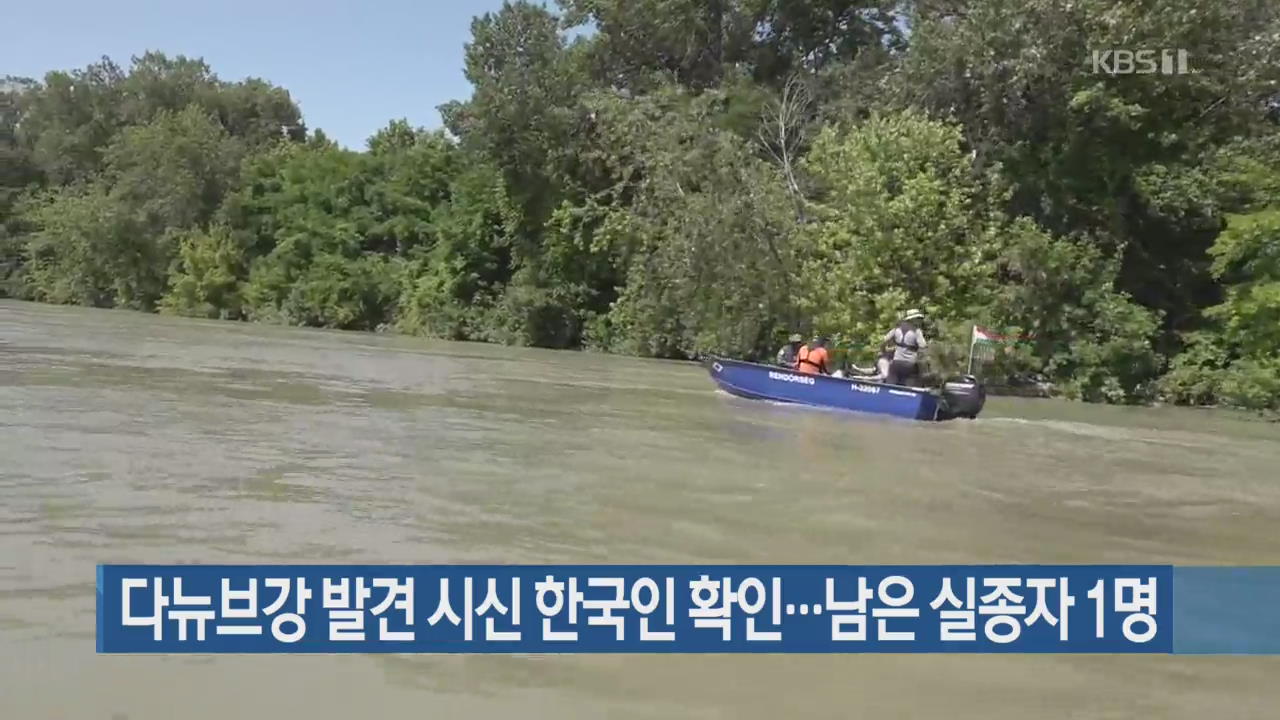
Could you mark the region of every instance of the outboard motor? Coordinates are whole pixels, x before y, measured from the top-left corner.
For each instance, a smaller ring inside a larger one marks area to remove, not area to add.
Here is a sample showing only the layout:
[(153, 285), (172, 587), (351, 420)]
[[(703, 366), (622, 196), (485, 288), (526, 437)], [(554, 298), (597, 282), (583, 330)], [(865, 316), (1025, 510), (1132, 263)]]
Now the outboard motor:
[(959, 375), (947, 378), (941, 388), (941, 402), (939, 412), (940, 417), (947, 419), (961, 417), (973, 419), (980, 413), (985, 403), (986, 392), (984, 387), (973, 375)]

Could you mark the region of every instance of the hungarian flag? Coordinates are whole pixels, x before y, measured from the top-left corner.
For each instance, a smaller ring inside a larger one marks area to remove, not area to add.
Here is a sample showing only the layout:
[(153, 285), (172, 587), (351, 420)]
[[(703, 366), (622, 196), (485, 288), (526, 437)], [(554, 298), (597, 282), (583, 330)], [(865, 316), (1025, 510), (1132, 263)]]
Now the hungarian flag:
[(984, 327), (976, 325), (973, 326), (971, 344), (979, 343), (992, 345), (1016, 341), (1032, 341), (1035, 337), (1035, 333), (1014, 336), (998, 334)]
[(971, 371), (974, 358), (984, 361), (992, 361), (995, 357), (995, 347), (1015, 339), (1008, 336), (996, 333), (986, 328), (975, 324), (972, 328), (969, 365)]
[(1006, 336), (995, 333), (985, 328), (975, 324), (973, 327), (971, 343), (974, 344), (982, 343), (987, 344), (996, 344), (1004, 342), (1008, 339)]

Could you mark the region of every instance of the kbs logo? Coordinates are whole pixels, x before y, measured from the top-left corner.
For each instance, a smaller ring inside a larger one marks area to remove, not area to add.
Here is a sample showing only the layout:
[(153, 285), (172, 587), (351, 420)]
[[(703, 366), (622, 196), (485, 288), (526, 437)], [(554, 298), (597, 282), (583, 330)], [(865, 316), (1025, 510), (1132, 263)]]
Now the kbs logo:
[(1195, 72), (1189, 68), (1188, 51), (1182, 49), (1146, 50), (1135, 51), (1119, 49), (1113, 50), (1092, 51), (1092, 70), (1094, 74), (1124, 75), (1133, 74), (1148, 74), (1179, 75)]

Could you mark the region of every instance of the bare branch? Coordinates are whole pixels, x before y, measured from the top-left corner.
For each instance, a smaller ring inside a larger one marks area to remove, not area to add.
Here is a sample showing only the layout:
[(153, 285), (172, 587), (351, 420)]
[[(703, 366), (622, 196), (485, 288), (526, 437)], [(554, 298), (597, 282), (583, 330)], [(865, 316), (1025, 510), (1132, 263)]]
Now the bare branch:
[(1204, 109), (1200, 114), (1197, 119), (1201, 119), (1228, 99), (1229, 95), (1224, 95)]
[(789, 191), (797, 203), (797, 214), (803, 219), (803, 199), (795, 168), (799, 153), (804, 143), (813, 101), (807, 82), (797, 73), (790, 76), (783, 86), (780, 97), (765, 108), (758, 134), (761, 143), (782, 170)]

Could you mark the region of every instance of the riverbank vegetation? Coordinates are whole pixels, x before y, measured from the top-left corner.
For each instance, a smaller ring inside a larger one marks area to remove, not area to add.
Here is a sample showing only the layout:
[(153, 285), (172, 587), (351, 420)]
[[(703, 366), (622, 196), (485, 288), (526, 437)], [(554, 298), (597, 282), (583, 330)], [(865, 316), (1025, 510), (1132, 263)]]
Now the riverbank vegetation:
[[(1280, 407), (1280, 7), (1269, 1), (970, 0), (895, 2), (764, 0), (562, 0), (553, 10), (519, 1), (474, 21), (464, 63), (474, 95), (441, 108), (447, 130), (428, 131), (394, 120), (354, 152), (307, 128), (288, 91), (257, 79), (228, 83), (200, 60), (147, 53), (123, 68), (111, 62), (0, 83), (0, 293), (29, 299), (190, 315), (670, 357), (716, 352), (763, 359), (793, 331), (832, 333), (860, 364), (869, 364), (877, 339), (908, 305), (927, 310), (936, 340), (935, 370), (962, 367), (972, 322), (1020, 337), (985, 369), (995, 382), (1038, 374), (1071, 398)], [(1133, 74), (1113, 51), (1154, 50), (1160, 72)], [(1161, 59), (1184, 49), (1189, 73)], [(586, 24), (593, 30), (570, 41), (565, 30)]]

